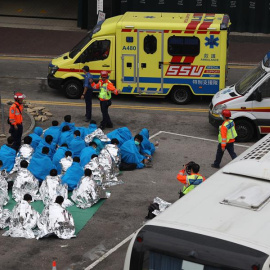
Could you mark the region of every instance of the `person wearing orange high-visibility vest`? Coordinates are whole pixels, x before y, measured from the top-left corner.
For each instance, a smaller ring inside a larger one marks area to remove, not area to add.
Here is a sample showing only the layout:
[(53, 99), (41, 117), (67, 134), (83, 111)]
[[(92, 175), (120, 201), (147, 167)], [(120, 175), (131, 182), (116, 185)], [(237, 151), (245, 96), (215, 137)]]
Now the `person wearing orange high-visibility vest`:
[(14, 140), (13, 146), (16, 151), (18, 151), (21, 144), (21, 139), (23, 131), (23, 118), (22, 114), (23, 110), (23, 105), (22, 105), (24, 98), (25, 100), (25, 95), (19, 92), (18, 92), (14, 94), (14, 99), (15, 101), (11, 106), (9, 110), (9, 119), (10, 128), (9, 132), (13, 138)]
[(108, 109), (112, 102), (111, 101), (111, 92), (115, 92), (113, 93), (117, 96), (120, 91), (115, 88), (113, 84), (108, 79), (108, 71), (101, 71), (100, 76), (101, 74), (101, 79), (98, 83), (94, 83), (92, 78), (89, 80), (91, 84), (91, 86), (95, 89), (100, 89), (99, 95), (98, 97), (100, 100), (100, 106), (103, 118), (100, 124), (99, 128), (103, 129), (108, 128), (113, 128), (113, 124), (111, 121), (108, 111)]
[(237, 137), (237, 133), (235, 129), (235, 125), (233, 120), (230, 119), (232, 113), (228, 110), (223, 110), (222, 113), (223, 119), (224, 117), (224, 121), (222, 124), (219, 128), (219, 132), (218, 139), (219, 142), (215, 160), (213, 164), (210, 165), (214, 168), (220, 168), (220, 164), (225, 150), (227, 149), (232, 159), (235, 159), (237, 156), (235, 152), (234, 151), (234, 146), (235, 138)]

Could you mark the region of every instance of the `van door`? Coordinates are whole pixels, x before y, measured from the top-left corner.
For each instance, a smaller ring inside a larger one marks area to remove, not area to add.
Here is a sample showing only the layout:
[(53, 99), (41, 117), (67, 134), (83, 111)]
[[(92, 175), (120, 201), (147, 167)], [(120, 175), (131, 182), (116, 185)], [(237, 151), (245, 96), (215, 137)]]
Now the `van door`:
[(78, 60), (81, 64), (81, 69), (85, 65), (89, 66), (90, 72), (95, 78), (99, 78), (100, 74), (100, 71), (105, 70), (109, 72), (110, 80), (115, 80), (115, 47), (114, 43), (115, 37), (113, 36), (107, 36), (93, 39), (89, 45), (84, 50)]
[(160, 30), (137, 30), (137, 78), (137, 92), (141, 94), (163, 94), (163, 65), (159, 63), (163, 61), (164, 39), (164, 32)]
[[(253, 95), (252, 114), (255, 116), (258, 127), (261, 134), (263, 134), (270, 133), (270, 113), (269, 115), (270, 109), (270, 76), (266, 76), (258, 88), (254, 91)], [(262, 100), (260, 101), (255, 100), (257, 95), (257, 98), (261, 96)]]

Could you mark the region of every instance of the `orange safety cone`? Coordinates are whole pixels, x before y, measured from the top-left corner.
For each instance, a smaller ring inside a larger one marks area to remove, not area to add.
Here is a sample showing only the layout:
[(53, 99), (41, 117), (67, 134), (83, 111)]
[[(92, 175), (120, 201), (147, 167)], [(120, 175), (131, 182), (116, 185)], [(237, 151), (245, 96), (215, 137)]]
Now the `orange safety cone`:
[(57, 270), (56, 265), (56, 261), (53, 261), (52, 266), (52, 270)]

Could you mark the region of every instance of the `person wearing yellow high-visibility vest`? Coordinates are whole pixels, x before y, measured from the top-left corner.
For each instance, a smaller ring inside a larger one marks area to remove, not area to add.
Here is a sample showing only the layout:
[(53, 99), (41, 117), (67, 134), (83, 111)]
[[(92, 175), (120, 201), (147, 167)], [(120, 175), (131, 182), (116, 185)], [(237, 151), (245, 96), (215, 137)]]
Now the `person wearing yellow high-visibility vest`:
[(91, 86), (95, 89), (100, 89), (99, 95), (98, 97), (100, 100), (100, 106), (103, 118), (100, 124), (99, 128), (103, 129), (108, 128), (113, 128), (113, 124), (111, 121), (108, 111), (108, 109), (111, 104), (111, 92), (115, 92), (113, 93), (117, 96), (120, 91), (115, 88), (113, 84), (108, 79), (108, 71), (101, 71), (100, 76), (101, 74), (101, 79), (98, 83), (94, 83), (92, 79), (89, 80), (91, 84)]
[(179, 198), (183, 197), (185, 195), (191, 191), (204, 181), (205, 181), (205, 177), (204, 177), (200, 174), (199, 173), (200, 167), (197, 163), (193, 162), (189, 162), (191, 163), (186, 164), (182, 170), (180, 170), (177, 176), (177, 180), (184, 184), (184, 186), (182, 190), (179, 194), (180, 194)]
[(234, 151), (234, 146), (235, 138), (237, 137), (237, 133), (235, 129), (235, 125), (233, 120), (229, 119), (231, 116), (231, 112), (228, 110), (223, 110), (222, 113), (223, 119), (224, 117), (224, 121), (222, 124), (219, 128), (219, 132), (218, 139), (219, 142), (216, 155), (216, 158), (213, 164), (211, 164), (211, 167), (216, 168), (220, 168), (220, 164), (225, 150), (227, 149), (232, 159), (235, 159), (237, 156), (235, 152)]

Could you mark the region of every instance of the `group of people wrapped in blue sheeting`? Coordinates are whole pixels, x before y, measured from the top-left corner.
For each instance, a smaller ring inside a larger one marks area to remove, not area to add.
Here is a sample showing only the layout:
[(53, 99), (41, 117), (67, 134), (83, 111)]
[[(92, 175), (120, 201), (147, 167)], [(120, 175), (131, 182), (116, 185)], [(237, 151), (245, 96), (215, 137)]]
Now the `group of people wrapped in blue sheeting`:
[[(152, 167), (152, 157), (159, 142), (153, 144), (149, 139), (149, 131), (144, 127), (139, 134), (137, 134), (133, 137), (131, 131), (126, 127), (122, 127), (114, 130), (105, 135), (102, 130), (97, 128), (96, 122), (92, 120), (88, 127), (77, 127), (71, 121), (71, 115), (66, 115), (63, 122), (59, 125), (57, 120), (52, 121), (52, 126), (45, 130), (39, 127), (35, 128), (32, 134), (24, 138), (23, 143), (17, 153), (13, 146), (13, 138), (8, 136), (7, 143), (0, 148), (0, 169), (1, 173), (0, 184), (0, 196), (6, 196), (7, 191), (1, 191), (1, 187), (12, 187), (13, 182), (16, 183), (16, 189), (12, 194), (13, 198), (19, 203), (23, 199), (25, 194), (30, 194), (33, 200), (42, 200), (45, 205), (53, 203), (59, 194), (64, 198), (63, 206), (68, 206), (71, 202), (67, 197), (67, 191), (73, 191), (71, 198), (77, 206), (83, 208), (90, 207), (101, 198), (108, 198), (109, 196), (105, 189), (111, 185), (117, 184), (119, 171), (139, 169), (146, 167)], [(7, 200), (3, 198), (0, 208), (4, 206)], [(0, 218), (0, 228), (1, 226), (1, 216)]]

